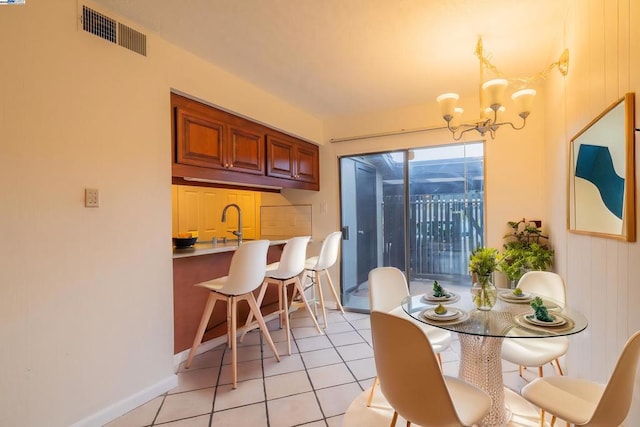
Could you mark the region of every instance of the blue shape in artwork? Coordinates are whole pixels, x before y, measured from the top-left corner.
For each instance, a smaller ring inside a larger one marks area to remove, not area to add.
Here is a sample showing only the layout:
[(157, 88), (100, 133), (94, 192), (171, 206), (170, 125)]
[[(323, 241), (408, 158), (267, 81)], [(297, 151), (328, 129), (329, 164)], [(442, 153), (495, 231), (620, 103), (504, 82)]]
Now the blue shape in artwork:
[(623, 213), (624, 183), (624, 178), (617, 175), (614, 168), (611, 154), (608, 147), (584, 144), (582, 144), (579, 149), (576, 167), (575, 176), (586, 180), (595, 185), (599, 192), (605, 206), (617, 217), (622, 219)]

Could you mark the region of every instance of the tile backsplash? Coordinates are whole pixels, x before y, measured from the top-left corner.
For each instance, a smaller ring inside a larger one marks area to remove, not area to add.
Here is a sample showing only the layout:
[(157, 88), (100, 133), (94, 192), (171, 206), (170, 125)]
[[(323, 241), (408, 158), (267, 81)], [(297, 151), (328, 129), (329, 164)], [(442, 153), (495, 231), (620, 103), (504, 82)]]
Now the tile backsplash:
[(297, 236), (304, 236), (312, 234), (312, 205), (282, 205), (280, 206), (262, 206), (260, 209), (260, 221), (261, 237), (274, 240), (279, 239), (286, 239)]

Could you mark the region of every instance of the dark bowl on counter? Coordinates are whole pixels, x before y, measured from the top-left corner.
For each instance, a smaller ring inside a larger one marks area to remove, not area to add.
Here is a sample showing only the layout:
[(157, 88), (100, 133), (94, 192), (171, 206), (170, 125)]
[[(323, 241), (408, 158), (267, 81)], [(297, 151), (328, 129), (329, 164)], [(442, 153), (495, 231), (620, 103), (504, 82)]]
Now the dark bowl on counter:
[(173, 242), (173, 246), (174, 245), (176, 249), (187, 248), (192, 246), (196, 243), (197, 239), (197, 237), (184, 238), (174, 237), (172, 238)]

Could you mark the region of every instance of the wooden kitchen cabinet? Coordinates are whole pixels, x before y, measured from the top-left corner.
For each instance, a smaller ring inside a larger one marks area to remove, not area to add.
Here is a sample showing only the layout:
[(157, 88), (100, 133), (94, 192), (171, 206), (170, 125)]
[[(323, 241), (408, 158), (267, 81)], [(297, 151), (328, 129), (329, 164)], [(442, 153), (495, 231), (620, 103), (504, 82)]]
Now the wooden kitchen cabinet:
[(218, 169), (225, 169), (249, 174), (264, 175), (265, 167), (265, 152), (264, 132), (257, 126), (251, 122), (230, 114), (199, 103), (182, 99), (175, 108), (176, 156), (176, 162), (181, 164)]
[(283, 188), (292, 188), (319, 191), (319, 148), (314, 144), (304, 141), (258, 123), (171, 92), (172, 136), (172, 183), (179, 185), (200, 185), (191, 183), (198, 182), (235, 188), (258, 187), (265, 191), (278, 191)]
[(319, 184), (319, 151), (317, 146), (294, 139), (284, 135), (267, 134), (267, 175), (272, 177), (289, 179), (301, 182), (315, 184)]

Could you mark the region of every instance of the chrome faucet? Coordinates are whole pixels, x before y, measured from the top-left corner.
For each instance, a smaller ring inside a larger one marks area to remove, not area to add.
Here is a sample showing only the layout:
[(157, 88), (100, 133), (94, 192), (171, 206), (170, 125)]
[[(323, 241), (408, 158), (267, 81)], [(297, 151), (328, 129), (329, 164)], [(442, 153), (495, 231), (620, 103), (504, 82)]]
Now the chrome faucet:
[(237, 204), (233, 203), (227, 205), (223, 208), (221, 221), (226, 223), (226, 215), (228, 207), (233, 207), (237, 209), (238, 213), (238, 219), (237, 230), (230, 232), (238, 237), (238, 245), (242, 244), (242, 215), (240, 207)]

